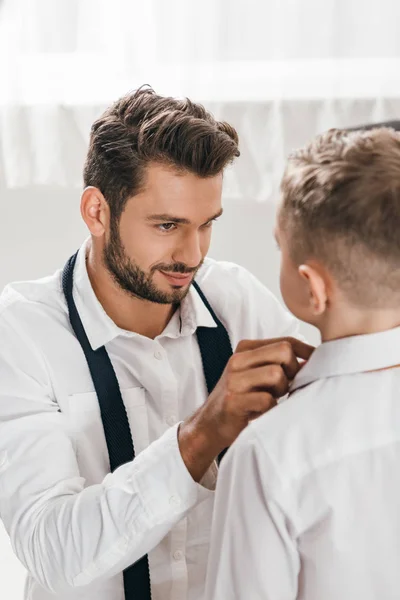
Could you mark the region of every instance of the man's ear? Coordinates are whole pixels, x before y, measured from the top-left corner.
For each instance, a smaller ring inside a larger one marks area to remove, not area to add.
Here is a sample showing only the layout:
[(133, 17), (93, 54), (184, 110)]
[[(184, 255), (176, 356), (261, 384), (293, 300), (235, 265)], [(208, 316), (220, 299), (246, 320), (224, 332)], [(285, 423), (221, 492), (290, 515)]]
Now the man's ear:
[(305, 281), (307, 285), (309, 296), (309, 306), (311, 311), (314, 316), (321, 316), (326, 311), (328, 299), (327, 286), (327, 280), (324, 272), (321, 270), (309, 264), (303, 264), (298, 267), (298, 271), (300, 275)]
[(92, 235), (96, 237), (102, 236), (108, 227), (110, 214), (108, 205), (103, 195), (97, 187), (89, 186), (85, 188), (82, 194), (80, 207), (82, 217)]

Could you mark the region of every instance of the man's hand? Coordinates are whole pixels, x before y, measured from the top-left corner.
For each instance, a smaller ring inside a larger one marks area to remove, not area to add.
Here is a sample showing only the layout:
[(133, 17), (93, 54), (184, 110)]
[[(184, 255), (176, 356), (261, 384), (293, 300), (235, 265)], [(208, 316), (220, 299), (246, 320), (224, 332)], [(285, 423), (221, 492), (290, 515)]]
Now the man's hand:
[(196, 413), (181, 425), (178, 436), (181, 455), (194, 480), (199, 481), (218, 454), (225, 448), (230, 446), (249, 421), (261, 415), (274, 406), (279, 398), (287, 393), (289, 385), (303, 364), (298, 359), (307, 360), (313, 352), (313, 347), (294, 338), (287, 337), (264, 340), (245, 340), (240, 342), (235, 352), (229, 360), (221, 378), (206, 402)]

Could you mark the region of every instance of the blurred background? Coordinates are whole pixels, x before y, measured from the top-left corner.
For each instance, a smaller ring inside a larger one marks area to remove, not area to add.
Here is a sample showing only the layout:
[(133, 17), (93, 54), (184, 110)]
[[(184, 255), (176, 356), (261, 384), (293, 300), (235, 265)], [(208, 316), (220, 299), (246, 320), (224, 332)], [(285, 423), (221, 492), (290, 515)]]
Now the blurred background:
[[(240, 136), (241, 156), (226, 175), (224, 196), (225, 214), (215, 227), (210, 256), (243, 264), (279, 296), (278, 283), (279, 259), (272, 236), (277, 191), (287, 153), (329, 127), (346, 127), (400, 117), (400, 2), (393, 0), (164, 0), (0, 0), (0, 289), (11, 280), (38, 278), (57, 270), (87, 235), (79, 213), (83, 163), (91, 124), (109, 104), (128, 91), (148, 82), (160, 94), (191, 97), (236, 127)], [(6, 535), (0, 529), (0, 599), (19, 600), (23, 599), (24, 571), (12, 554)], [(312, 342), (319, 341), (315, 331), (304, 326), (303, 331)]]

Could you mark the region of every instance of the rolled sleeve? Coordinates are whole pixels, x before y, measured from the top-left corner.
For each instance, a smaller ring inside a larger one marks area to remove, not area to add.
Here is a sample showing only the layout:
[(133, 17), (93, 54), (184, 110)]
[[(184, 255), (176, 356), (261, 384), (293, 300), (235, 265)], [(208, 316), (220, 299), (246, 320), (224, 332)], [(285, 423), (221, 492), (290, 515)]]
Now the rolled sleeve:
[[(105, 485), (116, 485), (120, 477), (122, 485), (125, 479), (131, 487), (131, 493), (137, 494), (148, 517), (155, 524), (162, 523), (167, 518), (180, 517), (203, 499), (203, 488), (193, 480), (183, 460), (179, 449), (178, 438), (179, 423), (165, 432), (159, 439), (154, 442), (132, 462), (116, 470), (114, 474), (108, 475), (104, 481)], [(129, 472), (128, 477), (125, 471)]]

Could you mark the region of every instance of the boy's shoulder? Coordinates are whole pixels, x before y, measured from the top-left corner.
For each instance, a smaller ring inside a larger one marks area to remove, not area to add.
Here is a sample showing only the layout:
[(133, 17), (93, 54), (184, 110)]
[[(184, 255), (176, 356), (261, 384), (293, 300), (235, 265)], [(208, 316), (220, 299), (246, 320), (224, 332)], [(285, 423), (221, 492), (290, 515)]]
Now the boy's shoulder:
[(400, 384), (400, 368), (377, 372), (362, 372), (318, 379), (291, 394), (280, 402), (277, 406), (251, 423), (242, 434), (241, 444), (251, 444), (257, 448), (260, 456), (271, 462), (286, 487), (299, 483), (310, 474), (325, 467), (342, 464), (350, 457), (379, 447), (383, 439), (388, 443), (399, 438), (397, 423), (400, 418), (400, 407), (398, 408), (398, 391)]
[(318, 469), (351, 451), (358, 440), (351, 434), (359, 429), (357, 419), (359, 408), (353, 403), (354, 377), (360, 382), (360, 386), (367, 389), (368, 385), (363, 378), (363, 374), (358, 374), (317, 380), (280, 401), (276, 407), (252, 422), (246, 430), (242, 440), (244, 444), (252, 443), (259, 448), (261, 456), (265, 455), (273, 464), (285, 486), (290, 486)]

